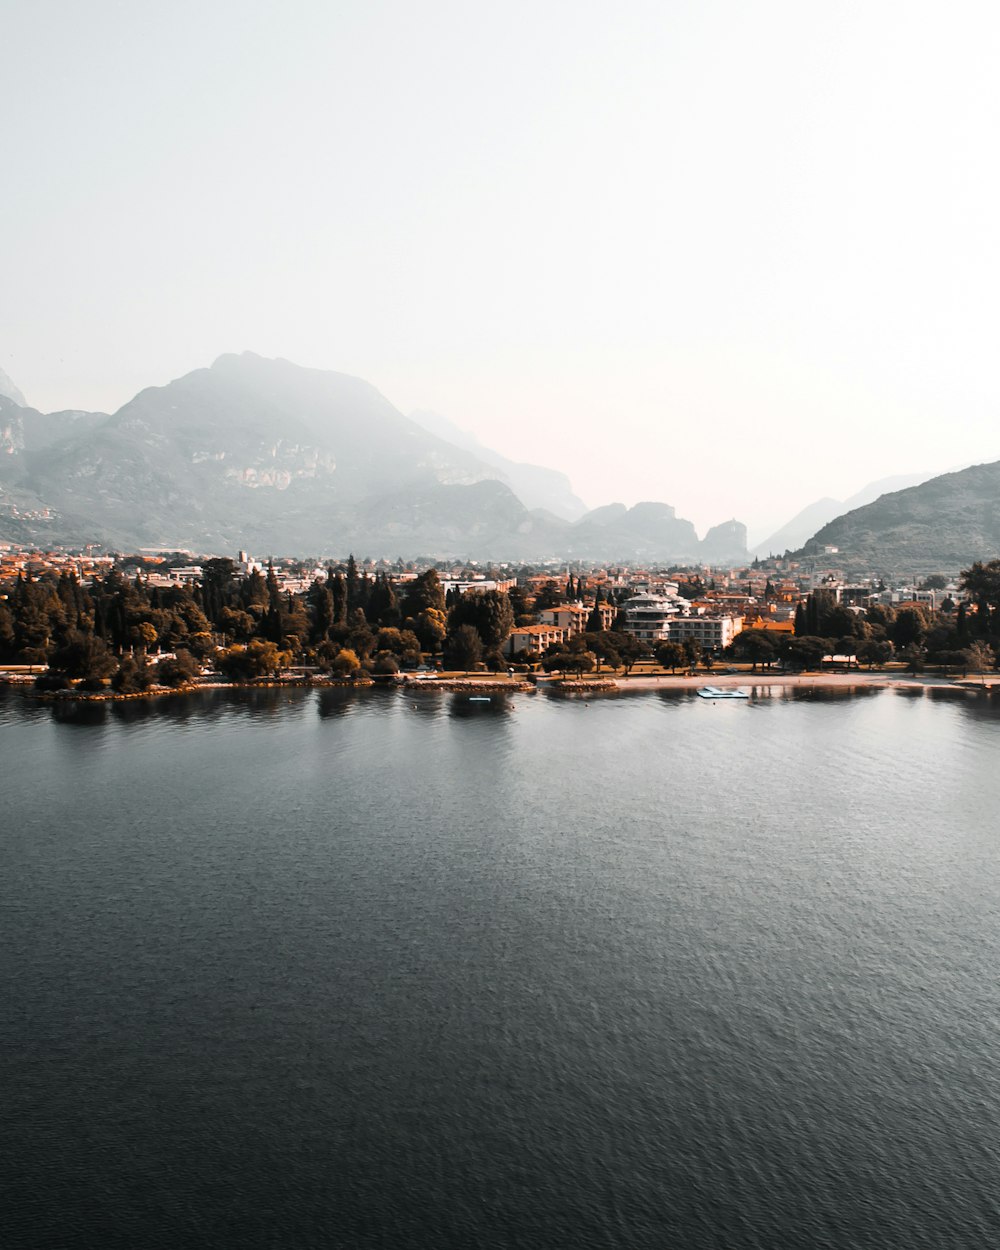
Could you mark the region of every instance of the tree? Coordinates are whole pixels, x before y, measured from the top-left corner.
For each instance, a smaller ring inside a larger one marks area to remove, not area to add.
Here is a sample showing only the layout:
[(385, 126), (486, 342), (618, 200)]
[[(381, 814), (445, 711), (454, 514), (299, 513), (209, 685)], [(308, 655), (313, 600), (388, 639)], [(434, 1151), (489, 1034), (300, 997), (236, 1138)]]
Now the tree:
[(118, 670), (111, 676), (111, 688), (118, 693), (141, 693), (148, 689), (153, 680), (153, 673), (144, 653), (137, 657), (129, 656), (122, 657)]
[(961, 571), (960, 586), (976, 603), (976, 632), (985, 637), (993, 634), (992, 619), (994, 610), (1000, 606), (1000, 560), (993, 560), (986, 563), (977, 560), (969, 569)]
[(334, 602), (331, 590), (327, 583), (315, 579), (308, 592), (307, 597), (311, 618), (310, 640), (314, 643), (321, 642), (327, 638), (334, 621)]
[(444, 614), (446, 609), (444, 593), (437, 570), (432, 568), (421, 574), (406, 586), (400, 608), (403, 618), (417, 618), (423, 612), (429, 609)]
[[(343, 575), (337, 571), (332, 580), (331, 592), (333, 603), (333, 624), (340, 624), (345, 622), (347, 618), (347, 586)], [(330, 579), (328, 575), (328, 584), (330, 584)]]
[(648, 647), (629, 632), (613, 631), (620, 640), (617, 645), (616, 649), (625, 668), (626, 676), (630, 673), (632, 668), (638, 659), (648, 655)]
[(658, 663), (665, 669), (669, 668), (674, 673), (678, 667), (686, 666), (688, 662), (684, 646), (679, 643), (665, 640), (657, 645), (654, 653)]
[(257, 678), (276, 674), (282, 666), (290, 661), (289, 653), (280, 651), (274, 642), (260, 639), (255, 639), (246, 646), (237, 645), (219, 652), (216, 658), (216, 665), (221, 672), (233, 680), (252, 680)]
[(738, 634), (730, 645), (729, 652), (737, 658), (748, 659), (752, 662), (752, 671), (756, 672), (758, 663), (769, 667), (775, 658), (777, 649), (772, 638), (764, 630), (746, 630)]
[(832, 650), (832, 644), (829, 639), (806, 635), (801, 637), (786, 637), (780, 645), (780, 654), (783, 661), (789, 668), (799, 671), (818, 668), (824, 657)]
[(609, 668), (617, 669), (622, 663), (619, 647), (619, 640), (620, 636), (612, 632), (598, 629), (597, 631), (587, 631), (583, 636), (586, 648), (595, 655), (597, 662), (597, 672), (601, 671), (602, 662), (607, 664)]
[(892, 658), (893, 650), (892, 644), (886, 640), (880, 640), (873, 638), (862, 640), (858, 645), (856, 651), (857, 660), (868, 665), (869, 671), (873, 666), (881, 668)]
[(399, 673), (399, 662), (396, 656), (391, 651), (383, 650), (377, 652), (372, 663), (371, 671), (375, 674), (381, 676), (390, 676)]
[[(420, 612), (416, 618), (412, 620), (412, 629), (424, 650), (434, 653), (440, 651), (447, 634), (447, 618), (443, 610), (432, 608), (426, 608)], [(411, 618), (407, 618), (407, 624), (411, 623)]]
[(459, 626), (470, 625), (476, 629), (485, 648), (490, 650), (500, 648), (509, 636), (514, 625), (513, 615), (507, 594), (496, 590), (488, 590), (483, 592), (471, 592), (462, 595), (449, 614), (449, 629), (452, 634)]
[(200, 671), (198, 662), (188, 650), (180, 649), (173, 658), (165, 658), (156, 665), (155, 677), (158, 684), (174, 688), (180, 686), (189, 684), (197, 678)]
[(576, 672), (579, 676), (585, 671), (589, 671), (594, 667), (595, 658), (592, 652), (581, 650), (556, 650), (542, 658), (542, 667), (547, 673), (556, 671), (570, 673)]
[(346, 610), (349, 614), (359, 606), (360, 590), (360, 580), (354, 555), (350, 553), (348, 560), (346, 582)]
[(203, 563), (201, 581), (203, 610), (210, 621), (217, 626), (223, 608), (231, 604), (236, 570), (235, 562), (228, 558), (210, 558)]
[(249, 612), (227, 607), (222, 611), (219, 624), (228, 641), (246, 643), (253, 637), (256, 625), (255, 619)]
[(896, 649), (904, 649), (912, 645), (921, 643), (927, 631), (925, 618), (922, 612), (916, 608), (908, 607), (899, 610), (890, 630), (891, 639)]
[(381, 625), (395, 625), (400, 619), (396, 596), (391, 583), (386, 575), (377, 574), (366, 609), (366, 615), (371, 623)]
[(55, 649), (49, 660), (50, 670), (72, 679), (99, 680), (108, 677), (118, 666), (106, 643), (92, 634), (87, 634), (77, 630), (69, 630), (61, 645)]
[(483, 650), (482, 640), (478, 631), (472, 624), (461, 624), (448, 638), (447, 652), (449, 665), (457, 669), (462, 669), (467, 673), (480, 663)]
[(973, 642), (964, 652), (969, 668), (973, 671), (978, 671), (982, 682), (985, 686), (985, 670), (995, 668), (996, 657), (991, 646), (981, 642)]
[(158, 638), (158, 633), (156, 628), (151, 622), (145, 621), (132, 626), (129, 632), (129, 638), (133, 647), (142, 652), (146, 652), (156, 645)]
[(317, 648), (316, 661), (322, 671), (331, 671), (336, 677), (351, 677), (358, 673), (361, 668), (361, 663), (356, 653), (352, 649), (340, 647), (335, 641), (327, 640)]
[(594, 669), (595, 665), (595, 655), (589, 650), (575, 650), (568, 653), (566, 667), (567, 671), (574, 672), (579, 676)]
[(689, 666), (695, 668), (701, 656), (702, 651), (701, 644), (692, 636), (688, 636), (683, 639), (682, 643)]
[(342, 648), (333, 659), (332, 668), (334, 675), (342, 677), (354, 677), (360, 670), (361, 666), (359, 658), (354, 651), (348, 648)]

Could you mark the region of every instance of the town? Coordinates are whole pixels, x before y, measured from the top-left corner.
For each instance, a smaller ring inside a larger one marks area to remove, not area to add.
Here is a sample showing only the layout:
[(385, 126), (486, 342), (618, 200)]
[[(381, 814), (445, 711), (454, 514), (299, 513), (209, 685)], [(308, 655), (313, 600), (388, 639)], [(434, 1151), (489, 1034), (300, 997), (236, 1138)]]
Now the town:
[(190, 552), (117, 553), (23, 550), (0, 545), (0, 663), (8, 679), (33, 680), (41, 691), (128, 694), (214, 681), (311, 680), (346, 682), (548, 674), (563, 681), (592, 682), (640, 673), (705, 673), (723, 663), (738, 672), (874, 668), (963, 675), (995, 668), (1000, 561), (892, 584), (878, 576), (849, 581), (836, 566), (806, 568), (789, 559), (756, 560), (741, 568), (477, 564), (346, 559), (326, 564), (293, 559), (199, 558)]

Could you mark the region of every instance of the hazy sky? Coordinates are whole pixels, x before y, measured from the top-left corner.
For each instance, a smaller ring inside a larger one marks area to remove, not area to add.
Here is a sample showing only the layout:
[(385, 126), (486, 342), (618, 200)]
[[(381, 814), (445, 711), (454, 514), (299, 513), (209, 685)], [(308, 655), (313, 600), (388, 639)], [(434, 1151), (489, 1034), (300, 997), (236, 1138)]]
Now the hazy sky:
[(1000, 9), (993, 3), (767, 0), (476, 4), (377, 0), (9, 0), (4, 9), (3, 171), (0, 363), (36, 408), (116, 408), (136, 391), (244, 349), (366, 377), (403, 410), (434, 408), (508, 454), (564, 468), (588, 504), (663, 498), (702, 528), (736, 514), (759, 536), (819, 495), (846, 496), (877, 477), (1000, 458), (1000, 372), (996, 365), (1000, 292)]

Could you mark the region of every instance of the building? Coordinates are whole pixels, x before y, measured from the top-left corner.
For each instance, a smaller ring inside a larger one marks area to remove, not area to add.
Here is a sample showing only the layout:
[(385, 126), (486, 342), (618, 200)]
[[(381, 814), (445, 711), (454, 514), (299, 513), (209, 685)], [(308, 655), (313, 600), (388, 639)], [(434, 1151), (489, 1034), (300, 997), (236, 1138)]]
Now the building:
[(722, 650), (729, 646), (738, 633), (742, 632), (744, 625), (744, 617), (735, 615), (724, 615), (720, 616), (701, 616), (675, 617), (670, 620), (668, 637), (671, 642), (683, 642), (689, 638), (699, 643), (703, 651)]
[(670, 625), (673, 618), (679, 615), (681, 601), (673, 596), (656, 595), (651, 593), (636, 595), (623, 605), (628, 631), (641, 641), (653, 644), (668, 639), (670, 635)]
[(571, 637), (577, 634), (585, 632), (591, 609), (579, 604), (565, 604), (542, 610), (537, 613), (540, 624), (558, 627), (566, 630), (566, 637)]
[(556, 644), (561, 645), (566, 639), (566, 633), (563, 628), (548, 624), (534, 624), (513, 629), (507, 640), (507, 653), (509, 658), (513, 658), (525, 651), (534, 651), (541, 652), (550, 646)]

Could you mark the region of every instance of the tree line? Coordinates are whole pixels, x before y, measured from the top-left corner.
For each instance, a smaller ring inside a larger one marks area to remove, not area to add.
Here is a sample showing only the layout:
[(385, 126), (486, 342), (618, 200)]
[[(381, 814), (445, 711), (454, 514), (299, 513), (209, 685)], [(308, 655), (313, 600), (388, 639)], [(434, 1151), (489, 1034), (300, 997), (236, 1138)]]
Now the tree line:
[[(468, 671), (483, 664), (495, 670), (511, 663), (503, 651), (513, 629), (536, 619), (531, 611), (583, 596), (583, 578), (545, 584), (532, 601), (521, 587), (454, 594), (448, 604), (438, 573), (433, 568), (399, 584), (382, 572), (370, 577), (351, 556), (345, 566), (331, 567), (302, 594), (283, 590), (273, 568), (242, 574), (231, 559), (206, 559), (198, 582), (161, 588), (116, 569), (84, 585), (71, 573), (36, 578), (22, 573), (0, 604), (0, 662), (48, 665), (42, 684), (55, 688), (77, 682), (96, 690), (107, 683), (124, 692), (190, 683), (207, 664), (232, 681), (268, 677), (291, 664), (306, 664), (336, 676), (389, 675), (419, 666), (426, 657), (449, 668)], [(739, 633), (727, 654), (757, 666), (816, 667), (827, 654), (842, 654), (873, 667), (901, 658), (916, 670), (927, 665), (978, 670), (993, 666), (1000, 643), (1000, 560), (976, 563), (962, 572), (963, 603), (946, 600), (938, 612), (920, 604), (896, 608), (875, 604), (860, 612), (844, 606), (830, 590), (814, 590), (796, 610), (794, 634), (777, 637), (764, 630)], [(612, 629), (603, 630), (599, 591), (583, 632), (540, 653), (528, 650), (517, 657), (519, 665), (537, 663), (551, 671), (582, 673), (630, 667), (651, 649), (629, 633), (620, 604)], [(693, 639), (657, 644), (655, 656), (668, 669), (713, 663)]]
[(728, 651), (731, 656), (765, 668), (776, 662), (793, 669), (815, 668), (828, 655), (852, 656), (856, 663), (880, 668), (892, 660), (901, 660), (915, 673), (929, 666), (964, 672), (993, 669), (1000, 646), (1000, 559), (984, 564), (979, 561), (961, 573), (960, 587), (966, 597), (959, 603), (946, 596), (938, 610), (922, 603), (899, 606), (876, 604), (855, 610), (840, 603), (832, 590), (816, 589), (796, 608), (793, 634), (777, 636), (766, 630), (747, 630), (737, 636)]

